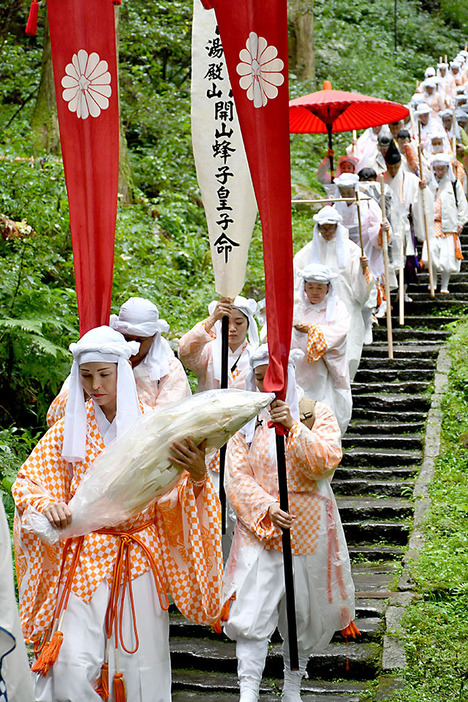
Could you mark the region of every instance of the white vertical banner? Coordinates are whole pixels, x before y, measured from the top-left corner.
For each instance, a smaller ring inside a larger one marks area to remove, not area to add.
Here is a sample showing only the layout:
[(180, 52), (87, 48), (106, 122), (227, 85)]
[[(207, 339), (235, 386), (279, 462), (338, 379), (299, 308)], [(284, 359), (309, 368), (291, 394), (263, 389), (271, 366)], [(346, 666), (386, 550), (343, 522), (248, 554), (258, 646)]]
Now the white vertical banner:
[(245, 151), (214, 11), (204, 9), (200, 0), (194, 0), (192, 48), (191, 116), (193, 149), (198, 181), (206, 214), (216, 290), (221, 297), (235, 298), (241, 291), (244, 284), (248, 252), (257, 212), (257, 207)]

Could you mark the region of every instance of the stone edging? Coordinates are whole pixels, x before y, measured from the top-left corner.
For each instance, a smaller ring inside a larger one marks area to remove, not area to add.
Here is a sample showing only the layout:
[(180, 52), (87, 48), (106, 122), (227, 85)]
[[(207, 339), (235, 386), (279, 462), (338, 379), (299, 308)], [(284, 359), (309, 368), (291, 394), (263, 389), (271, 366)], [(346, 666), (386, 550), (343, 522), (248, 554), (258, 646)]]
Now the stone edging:
[(383, 643), (382, 668), (384, 673), (404, 668), (406, 664), (406, 657), (403, 636), (401, 629), (401, 622), (407, 607), (414, 598), (409, 565), (417, 559), (424, 541), (423, 529), (431, 503), (428, 487), (434, 475), (435, 463), (440, 450), (441, 424), (442, 420), (441, 401), (446, 391), (451, 363), (447, 348), (443, 346), (439, 351), (434, 379), (434, 390), (427, 418), (424, 446), (423, 460), (413, 492), (413, 497), (415, 501), (413, 529), (409, 542), (409, 548), (403, 559), (403, 571), (398, 584), (398, 590), (390, 597), (385, 616), (385, 633)]

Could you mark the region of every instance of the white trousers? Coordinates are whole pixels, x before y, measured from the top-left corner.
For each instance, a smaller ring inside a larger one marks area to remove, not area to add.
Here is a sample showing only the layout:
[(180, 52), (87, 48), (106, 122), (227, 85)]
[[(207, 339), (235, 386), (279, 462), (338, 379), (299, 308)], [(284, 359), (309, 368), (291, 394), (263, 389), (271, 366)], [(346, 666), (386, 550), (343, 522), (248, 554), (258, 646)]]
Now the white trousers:
[[(45, 678), (38, 674), (34, 675), (36, 702), (103, 702), (94, 689), (105, 655), (105, 616), (109, 594), (108, 586), (104, 582), (99, 585), (89, 605), (71, 593), (62, 623), (63, 642), (58, 659)], [(128, 702), (171, 702), (171, 674), (169, 644), (169, 622), (168, 613), (161, 609), (152, 574), (147, 571), (132, 582), (139, 642), (139, 649), (131, 655), (120, 648), (117, 655), (118, 659), (117, 667), (123, 674)], [(126, 597), (123, 615), (123, 632), (125, 645), (132, 650), (135, 646), (130, 608)], [(112, 681), (116, 666), (115, 648), (109, 650), (109, 685), (112, 698)]]

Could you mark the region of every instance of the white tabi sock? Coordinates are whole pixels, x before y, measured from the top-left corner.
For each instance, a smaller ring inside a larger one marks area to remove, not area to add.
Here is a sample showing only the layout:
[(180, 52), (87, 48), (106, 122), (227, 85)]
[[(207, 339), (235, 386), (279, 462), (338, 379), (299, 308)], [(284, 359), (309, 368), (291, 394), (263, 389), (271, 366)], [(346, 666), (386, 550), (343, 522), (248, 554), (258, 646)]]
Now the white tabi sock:
[(240, 702), (257, 702), (259, 695), (259, 690), (268, 650), (268, 640), (257, 641), (252, 639), (240, 638), (236, 644), (236, 653), (238, 664), (238, 676), (241, 695)]

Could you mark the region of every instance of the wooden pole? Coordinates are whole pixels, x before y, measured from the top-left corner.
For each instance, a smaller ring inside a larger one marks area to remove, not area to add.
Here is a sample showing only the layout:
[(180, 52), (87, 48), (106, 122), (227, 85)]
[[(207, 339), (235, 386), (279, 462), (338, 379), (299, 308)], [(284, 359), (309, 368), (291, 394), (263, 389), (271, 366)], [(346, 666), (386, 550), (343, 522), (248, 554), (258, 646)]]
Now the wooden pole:
[(357, 154), (357, 132), (358, 131), (354, 130), (352, 132), (352, 152), (353, 156), (356, 156)]
[(364, 251), (362, 235), (362, 227), (360, 207), (360, 197), (359, 188), (358, 190), (357, 188), (355, 198), (356, 196), (356, 201), (358, 221), (359, 235), (361, 251), (361, 255), (364, 256)]
[(387, 326), (388, 359), (394, 359), (393, 348), (392, 320), (391, 311), (391, 301), (390, 296), (389, 273), (388, 244), (387, 232), (383, 225), (387, 225), (386, 210), (385, 191), (383, 173), (379, 176), (381, 196), (382, 222), (383, 257), (384, 261), (385, 279), (386, 312)]
[[(221, 382), (220, 384), (222, 389), (228, 389), (228, 360), (229, 348), (228, 344), (229, 334), (229, 317), (226, 315), (222, 317), (221, 324)], [(225, 462), (227, 445), (225, 444), (220, 448), (219, 483), (219, 497), (221, 505), (222, 529), (222, 534), (226, 534), (226, 498), (224, 486), (224, 482)]]
[[(427, 248), (427, 253), (429, 276), (430, 297), (435, 297), (432, 264), (432, 259), (430, 247), (429, 235), (425, 202), (425, 189), (422, 189), (421, 193), (423, 209), (423, 214), (426, 244)], [(422, 179), (423, 172), (422, 167), (421, 129), (421, 125), (419, 122), (419, 140), (418, 151), (420, 174), (420, 179)]]
[[(284, 576), (285, 580), (286, 609), (288, 628), (288, 640), (290, 663), (290, 670), (299, 670), (297, 631), (295, 603), (295, 598), (292, 556), (290, 533), (290, 529), (282, 529), (282, 536)], [(284, 435), (276, 433), (276, 443), (280, 508), (287, 513), (289, 509), (286, 465), (285, 454)]]
[[(321, 198), (319, 199), (295, 199), (291, 200), (291, 204), (301, 204), (305, 203), (312, 204), (316, 204), (334, 202), (354, 202), (356, 198)], [(367, 201), (373, 198), (366, 196), (362, 197), (361, 195), (360, 201)]]
[(405, 323), (405, 303), (404, 296), (405, 298), (404, 281), (405, 255), (404, 252), (404, 243), (402, 240), (402, 250), (403, 266), (399, 270), (399, 323), (402, 327)]
[(452, 141), (452, 147), (453, 153), (455, 160), (457, 157), (457, 152), (456, 145), (457, 147), (456, 134), (456, 127), (457, 123), (455, 113), (455, 109), (453, 109), (453, 117), (452, 128), (453, 132)]

